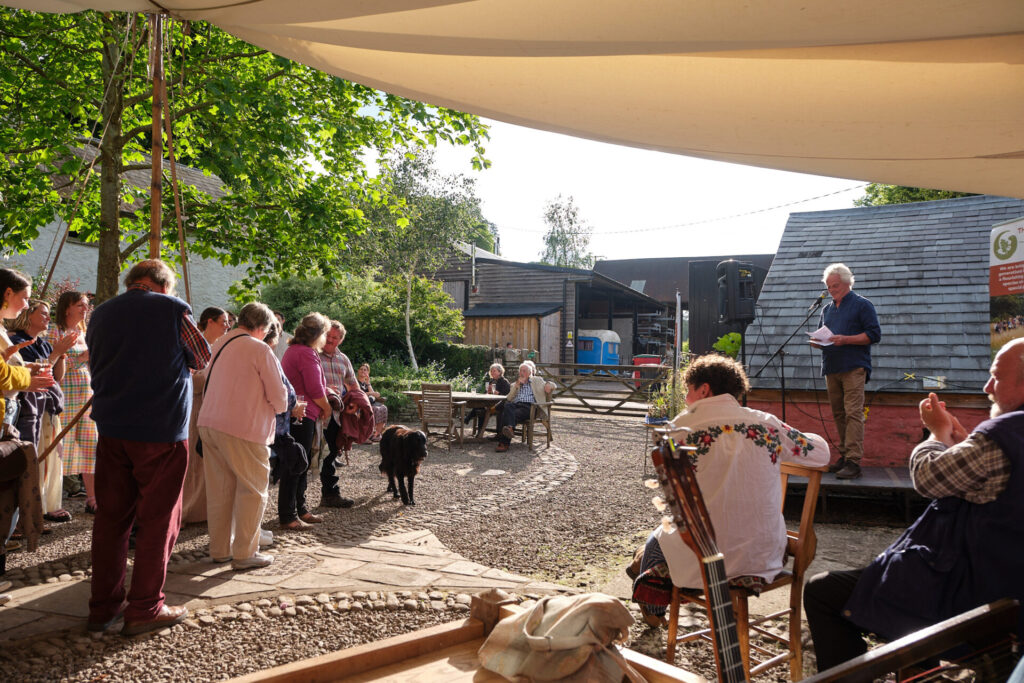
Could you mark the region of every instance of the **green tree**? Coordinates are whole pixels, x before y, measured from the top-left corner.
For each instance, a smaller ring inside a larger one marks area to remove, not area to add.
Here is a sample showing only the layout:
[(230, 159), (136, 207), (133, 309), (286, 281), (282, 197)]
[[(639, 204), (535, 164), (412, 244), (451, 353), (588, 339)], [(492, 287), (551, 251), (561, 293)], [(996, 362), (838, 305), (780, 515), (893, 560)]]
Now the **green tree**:
[[(286, 328), (293, 328), (304, 315), (315, 310), (340, 321), (346, 326), (346, 336), (342, 350), (356, 362), (370, 361), (401, 355), (405, 345), (405, 318), (403, 314), (408, 285), (402, 276), (378, 280), (369, 275), (346, 274), (336, 278), (289, 278), (262, 287), (259, 299), (286, 317)], [(451, 299), (436, 282), (419, 277), (412, 282), (410, 307), (412, 311), (410, 332), (416, 346), (423, 346), (462, 333), (462, 317), (459, 311), (450, 307)]]
[(875, 206), (947, 199), (975, 195), (967, 193), (892, 185), (872, 183), (865, 188), (865, 195), (854, 201), (854, 206)]
[[(422, 147), (442, 141), (475, 147), (474, 167), (487, 166), (482, 156), (486, 130), (474, 116), (415, 102), (336, 78), (253, 47), (206, 23), (168, 22), (166, 73), (177, 160), (222, 179), (224, 195), (218, 198), (192, 187), (183, 187), (184, 213), (195, 253), (232, 265), (251, 264), (245, 288), (292, 273), (335, 275), (347, 244), (366, 227), (362, 207), (388, 204), (386, 188), (369, 176), (362, 157), (369, 150), (381, 155), (396, 147)], [(149, 225), (148, 181), (144, 180), (151, 148), (151, 85), (147, 75), (148, 26), (143, 14), (88, 12), (52, 15), (0, 9), (0, 106), (5, 124), (0, 129), (0, 239), (5, 253), (26, 251), (42, 225), (60, 215), (84, 241), (99, 243), (97, 293), (101, 300), (116, 294), (119, 271), (146, 244)], [(163, 235), (168, 257), (176, 253), (176, 231), (168, 219)], [(163, 216), (173, 216), (168, 191)], [(135, 172), (142, 182), (126, 182), (126, 175)], [(87, 170), (92, 159), (97, 158), (96, 173)]]
[(487, 220), (482, 216), (478, 203), (476, 209), (478, 216), (472, 226), (469, 238), (471, 243), (482, 249), (496, 254), (500, 254), (500, 243), (497, 225)]
[(545, 248), (540, 258), (541, 263), (565, 267), (584, 268), (593, 268), (594, 256), (587, 250), (593, 230), (579, 215), (578, 209), (572, 197), (564, 198), (560, 195), (546, 205), (544, 217), (548, 230), (544, 237)]
[(421, 273), (430, 273), (442, 266), (447, 258), (456, 253), (458, 243), (469, 241), (475, 227), (481, 220), (474, 182), (460, 175), (443, 176), (434, 168), (432, 150), (420, 149), (392, 153), (382, 160), (382, 182), (390, 194), (400, 200), (388, 207), (375, 206), (367, 207), (367, 215), (371, 226), (358, 242), (353, 244), (346, 262), (355, 267), (367, 268), (403, 280), (406, 291), (404, 309), (407, 351), (413, 368), (418, 369), (412, 330), (413, 288)]

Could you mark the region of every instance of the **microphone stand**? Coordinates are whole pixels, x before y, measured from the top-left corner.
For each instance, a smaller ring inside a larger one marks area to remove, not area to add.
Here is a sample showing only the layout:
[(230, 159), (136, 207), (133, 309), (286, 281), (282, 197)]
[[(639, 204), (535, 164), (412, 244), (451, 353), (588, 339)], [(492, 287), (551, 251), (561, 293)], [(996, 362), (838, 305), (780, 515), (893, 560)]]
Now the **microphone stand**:
[(787, 339), (780, 344), (776, 350), (772, 353), (761, 367), (751, 378), (758, 378), (771, 362), (778, 356), (780, 363), (781, 399), (781, 418), (784, 423), (786, 420), (786, 394), (785, 371), (785, 348), (808, 321), (818, 310), (821, 306), (825, 298), (825, 295), (821, 295), (808, 310), (808, 312), (804, 319), (795, 327)]

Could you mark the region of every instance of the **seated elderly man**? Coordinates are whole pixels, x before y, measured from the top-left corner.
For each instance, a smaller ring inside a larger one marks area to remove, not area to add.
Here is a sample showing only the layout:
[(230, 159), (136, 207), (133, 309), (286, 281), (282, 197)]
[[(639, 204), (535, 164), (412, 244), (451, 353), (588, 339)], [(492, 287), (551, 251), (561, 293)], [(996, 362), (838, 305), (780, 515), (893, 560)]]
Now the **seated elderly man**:
[[(682, 377), (687, 388), (686, 409), (669, 424), (677, 441), (698, 449), (691, 454), (697, 477), (716, 535), (717, 544), (724, 555), (726, 574), (731, 580), (742, 576), (744, 584), (755, 587), (773, 580), (783, 567), (787, 531), (781, 509), (780, 462), (784, 460), (819, 467), (829, 462), (829, 448), (823, 437), (800, 432), (771, 414), (740, 406), (739, 402), (750, 387), (742, 366), (733, 359), (717, 355), (706, 355), (692, 361)], [(670, 601), (672, 585), (698, 589), (703, 586), (698, 560), (677, 533), (668, 533), (659, 526), (650, 536), (641, 554), (627, 571), (634, 580), (633, 600), (639, 603), (646, 622), (653, 626), (663, 625), (665, 610)]]
[[(518, 379), (512, 385), (505, 401), (502, 405), (498, 421), (498, 442), (496, 452), (506, 452), (513, 437), (515, 425), (528, 419), (530, 414), (530, 405), (536, 403), (545, 403), (550, 402), (550, 396), (555, 386), (553, 382), (546, 382), (539, 377), (535, 376), (535, 365), (530, 361), (524, 361), (519, 367)], [(542, 400), (537, 399), (542, 396)]]
[[(909, 467), (915, 488), (921, 495), (933, 499), (921, 516), (891, 545), (863, 569), (827, 572), (813, 577), (805, 588), (805, 608), (820, 671), (865, 653), (864, 634), (872, 632), (889, 641), (1006, 596), (1024, 602), (1024, 410), (1024, 339), (1007, 343), (995, 356), (984, 390), (992, 401), (991, 418), (977, 426), (970, 435), (933, 392), (920, 405), (921, 420), (931, 435), (911, 452)], [(1024, 637), (1024, 611), (1017, 622), (1018, 637)]]

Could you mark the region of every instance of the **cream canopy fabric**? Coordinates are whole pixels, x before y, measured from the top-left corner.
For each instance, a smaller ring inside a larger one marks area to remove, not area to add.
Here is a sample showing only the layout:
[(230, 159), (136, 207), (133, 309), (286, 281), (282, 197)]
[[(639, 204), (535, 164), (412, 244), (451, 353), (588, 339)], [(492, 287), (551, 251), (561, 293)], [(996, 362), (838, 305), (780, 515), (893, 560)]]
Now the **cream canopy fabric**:
[[(341, 77), (404, 96), (521, 125), (632, 146), (772, 168), (898, 184), (1022, 197), (1024, 188), (1024, 0), (842, 0), (778, 0), (758, 3), (742, 0), (169, 0), (161, 5), (177, 18), (209, 21), (251, 43)], [(2, 4), (39, 11), (68, 12), (92, 9), (158, 11), (157, 5), (139, 0), (0, 0)]]

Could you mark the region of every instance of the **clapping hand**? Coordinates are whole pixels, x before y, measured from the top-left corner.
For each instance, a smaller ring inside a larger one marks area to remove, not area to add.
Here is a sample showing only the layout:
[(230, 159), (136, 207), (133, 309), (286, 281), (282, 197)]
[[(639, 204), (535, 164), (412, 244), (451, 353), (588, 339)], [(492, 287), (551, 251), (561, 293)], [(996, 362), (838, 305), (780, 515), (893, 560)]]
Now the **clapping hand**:
[(53, 341), (53, 346), (54, 352), (59, 355), (64, 354), (77, 343), (80, 335), (80, 331), (76, 329), (69, 331)]
[(2, 351), (4, 361), (6, 362), (10, 360), (13, 355), (17, 353), (22, 349), (30, 345), (34, 342), (34, 338), (29, 340), (12, 345)]
[(52, 373), (52, 369), (48, 364), (34, 363), (30, 363), (26, 366), (31, 370), (32, 376), (27, 391), (35, 392), (42, 391), (54, 385), (55, 383)]
[(919, 407), (922, 423), (931, 433), (934, 438), (949, 446), (966, 438), (967, 432), (958, 420), (947, 411), (945, 402), (939, 400), (935, 393), (930, 393), (929, 397), (920, 402)]

